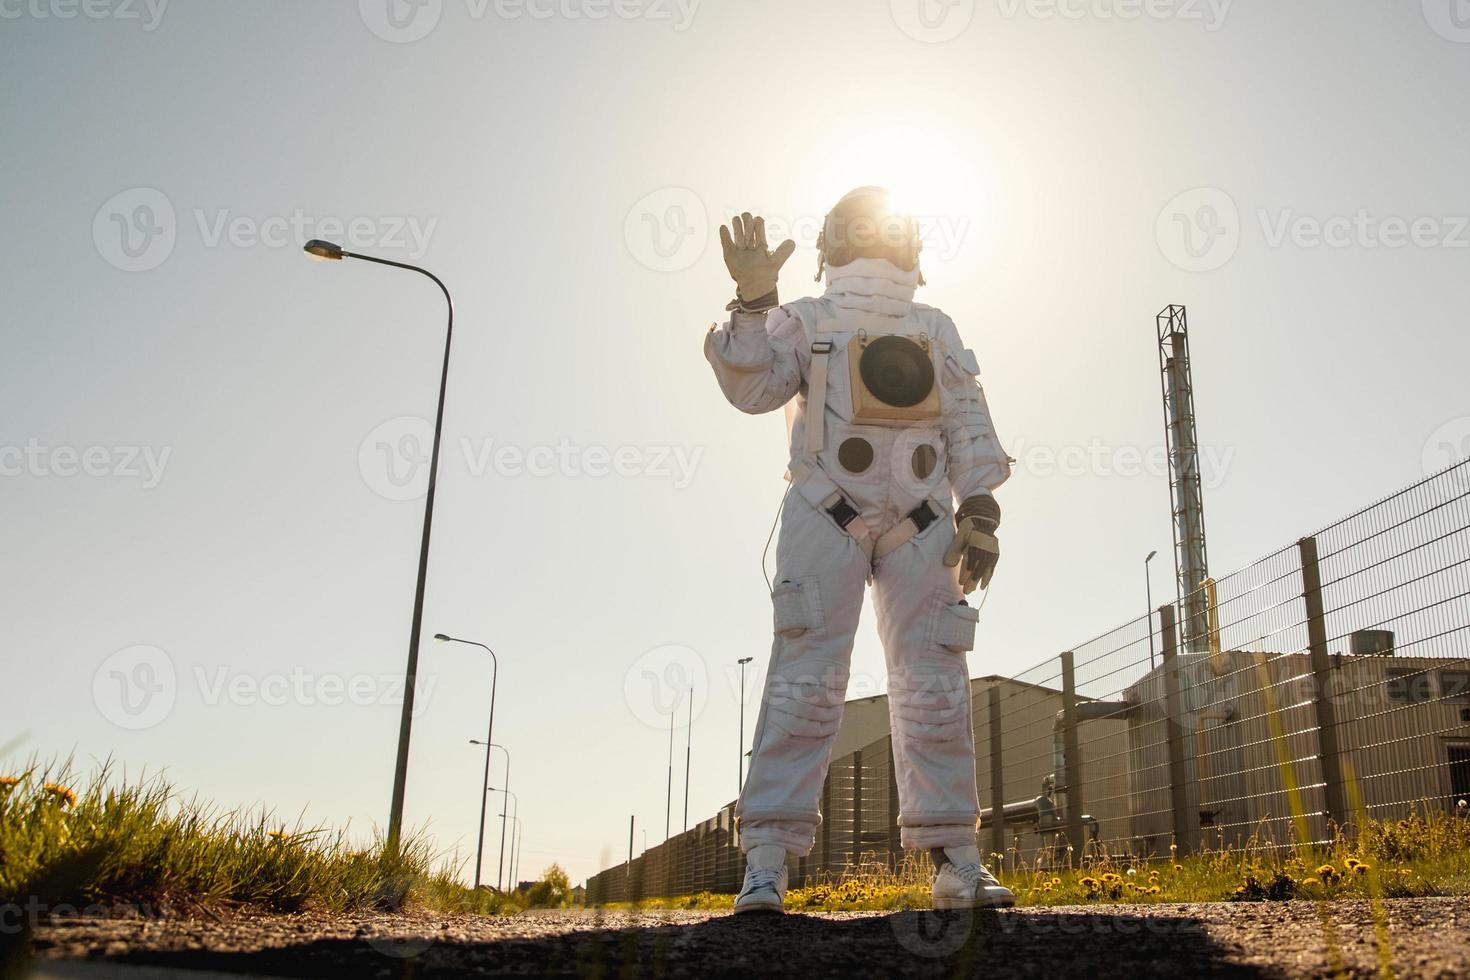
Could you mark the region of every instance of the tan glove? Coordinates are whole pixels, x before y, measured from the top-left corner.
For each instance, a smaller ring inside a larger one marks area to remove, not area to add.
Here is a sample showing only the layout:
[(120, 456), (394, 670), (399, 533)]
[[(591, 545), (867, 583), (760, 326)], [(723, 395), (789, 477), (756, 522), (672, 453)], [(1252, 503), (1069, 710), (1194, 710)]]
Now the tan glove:
[(737, 296), (743, 305), (770, 297), (768, 308), (776, 306), (776, 294), (779, 271), (795, 250), (795, 242), (787, 239), (773, 252), (768, 250), (764, 219), (746, 212), (733, 218), (730, 227), (722, 225), (720, 230), (724, 259), (728, 270), (737, 287)]
[(987, 589), (1000, 556), (1000, 546), (995, 534), (1000, 518), (1000, 508), (991, 496), (977, 496), (965, 500), (957, 513), (956, 535), (944, 558), (944, 564), (949, 567), (960, 567), (959, 582), (962, 592), (969, 596), (977, 587)]

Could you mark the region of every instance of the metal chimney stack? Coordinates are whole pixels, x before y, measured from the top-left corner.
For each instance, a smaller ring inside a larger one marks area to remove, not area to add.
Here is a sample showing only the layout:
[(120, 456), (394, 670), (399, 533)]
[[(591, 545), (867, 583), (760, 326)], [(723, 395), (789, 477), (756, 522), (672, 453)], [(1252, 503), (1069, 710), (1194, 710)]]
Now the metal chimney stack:
[(1176, 578), (1181, 610), (1182, 647), (1188, 652), (1205, 652), (1208, 648), (1208, 620), (1207, 597), (1202, 584), (1209, 575), (1196, 424), (1190, 363), (1186, 307), (1170, 304), (1156, 319), (1170, 476)]

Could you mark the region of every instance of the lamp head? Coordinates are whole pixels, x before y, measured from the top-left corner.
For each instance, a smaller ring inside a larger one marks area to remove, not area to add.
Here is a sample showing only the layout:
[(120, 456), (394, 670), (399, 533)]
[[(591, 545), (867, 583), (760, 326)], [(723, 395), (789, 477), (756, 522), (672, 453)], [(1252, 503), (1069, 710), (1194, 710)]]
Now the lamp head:
[(436, 633), (433, 637), (434, 641), (442, 643), (449, 642), (453, 639), (446, 634), (440, 633)]
[(343, 251), (340, 245), (319, 239), (312, 239), (304, 247), (304, 251), (316, 258), (324, 260), (341, 260), (343, 256)]
[(1149, 553), (1145, 560), (1146, 563), (1150, 562), (1157, 554), (1157, 549)]

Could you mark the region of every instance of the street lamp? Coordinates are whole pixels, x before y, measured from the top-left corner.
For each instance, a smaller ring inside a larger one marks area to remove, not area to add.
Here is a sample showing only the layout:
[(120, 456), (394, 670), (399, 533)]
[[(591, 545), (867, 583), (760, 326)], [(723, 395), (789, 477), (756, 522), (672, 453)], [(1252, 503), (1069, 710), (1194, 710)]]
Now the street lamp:
[(690, 775), (692, 756), (692, 709), (694, 697), (694, 690), (691, 686), (689, 693), (689, 719), (686, 734), (686, 780), (684, 800), (684, 831), (688, 832), (688, 819)]
[(746, 694), (745, 671), (746, 665), (752, 662), (753, 657), (748, 656), (737, 661), (741, 669), (740, 676), (740, 720), (739, 724), (738, 769), (737, 797), (743, 792), (744, 744), (744, 719), (746, 700)]
[[(515, 827), (515, 831), (512, 842), (511, 892), (518, 890), (518, 863), (520, 856), (520, 843), (522, 835), (522, 823), (518, 817), (512, 815), (511, 819)], [(503, 812), (502, 817), (507, 816)]]
[[(477, 646), (485, 650), (491, 656), (493, 669), (492, 676), (492, 687), (487, 732), (484, 774), (481, 785), (488, 781), (491, 759), (490, 743), (493, 737), (496, 691), (498, 684), (498, 658), (492, 649), (482, 643), (476, 641), (460, 639), (441, 633), (436, 633), (433, 640), (442, 643), (458, 643)], [(475, 889), (480, 888), (486, 809), (485, 795), (482, 791), (479, 795), (481, 804), (474, 882)]]
[[(502, 833), (498, 858), (497, 881), (497, 889), (503, 889), (503, 881), (505, 866), (505, 850), (506, 824), (503, 818), (502, 823)], [(508, 749), (497, 743), (487, 744), (487, 757), (490, 748), (499, 748), (506, 755), (506, 768), (505, 781), (507, 788), (510, 778), (511, 758)], [(488, 784), (489, 767), (487, 758), (486, 780)], [(471, 738), (470, 743), (478, 745), (483, 744)], [(484, 803), (484, 794), (482, 794), (482, 815)]]
[(1153, 607), (1151, 596), (1151, 577), (1149, 567), (1150, 562), (1157, 556), (1157, 549), (1149, 553), (1145, 560), (1146, 591), (1148, 606), (1149, 639), (1150, 655), (1150, 668), (1154, 670), (1155, 660), (1154, 619), (1155, 611)]
[[(486, 786), (486, 797), (492, 792), (500, 791), (503, 795), (503, 800), (508, 796), (513, 803), (514, 807), (511, 818), (514, 821), (518, 815), (518, 796), (503, 788), (499, 790), (492, 786)], [(514, 864), (514, 838), (512, 841), (512, 868)], [(505, 822), (506, 814), (502, 812), (503, 827)], [(505, 806), (503, 802), (503, 812), (511, 807)], [(512, 870), (512, 884), (514, 884), (514, 871)]]
[(393, 789), (388, 826), (387, 843), (390, 852), (397, 852), (402, 823), (408, 759), (432, 522), (453, 326), (453, 301), (448, 289), (440, 279), (424, 268), (348, 251), (335, 243), (313, 239), (304, 246), (304, 251), (319, 259), (339, 261), (344, 258), (351, 258), (419, 273), (433, 281), (444, 295), (449, 309), (428, 480), (418, 569), (397, 748)]

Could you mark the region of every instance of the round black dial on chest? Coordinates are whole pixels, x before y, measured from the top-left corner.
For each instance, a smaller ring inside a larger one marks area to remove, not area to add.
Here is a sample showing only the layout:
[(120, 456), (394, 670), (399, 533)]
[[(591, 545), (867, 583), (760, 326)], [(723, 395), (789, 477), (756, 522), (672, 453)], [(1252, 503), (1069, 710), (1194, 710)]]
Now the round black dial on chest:
[(924, 349), (910, 338), (896, 336), (886, 336), (867, 344), (860, 357), (859, 372), (864, 384), (871, 393), (886, 404), (897, 407), (910, 407), (918, 404), (929, 396), (935, 381), (933, 365)]

